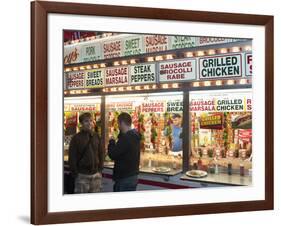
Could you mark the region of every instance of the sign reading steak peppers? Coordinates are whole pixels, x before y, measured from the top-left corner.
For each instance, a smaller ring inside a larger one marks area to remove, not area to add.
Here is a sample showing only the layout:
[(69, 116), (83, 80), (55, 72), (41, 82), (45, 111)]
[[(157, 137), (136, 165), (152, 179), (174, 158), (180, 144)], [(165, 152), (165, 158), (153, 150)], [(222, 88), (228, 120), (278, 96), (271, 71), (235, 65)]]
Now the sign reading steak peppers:
[(137, 84), (146, 84), (155, 83), (156, 81), (155, 63), (146, 63), (144, 64), (139, 64), (130, 66), (130, 84), (134, 85)]

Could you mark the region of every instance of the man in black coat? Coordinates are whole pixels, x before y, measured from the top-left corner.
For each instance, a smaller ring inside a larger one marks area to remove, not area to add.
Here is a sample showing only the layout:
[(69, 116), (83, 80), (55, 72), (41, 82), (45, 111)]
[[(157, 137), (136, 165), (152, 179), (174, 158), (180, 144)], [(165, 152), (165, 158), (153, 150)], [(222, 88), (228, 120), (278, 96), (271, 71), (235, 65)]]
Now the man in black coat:
[(140, 143), (141, 137), (139, 133), (135, 129), (131, 129), (132, 120), (130, 115), (127, 113), (121, 113), (118, 117), (118, 124), (120, 132), (118, 136), (117, 144), (114, 139), (109, 140), (108, 150), (108, 154), (111, 159), (114, 160), (113, 179), (115, 183), (114, 186), (114, 192), (125, 191), (135, 191), (137, 187), (138, 179), (139, 168), (140, 156)]

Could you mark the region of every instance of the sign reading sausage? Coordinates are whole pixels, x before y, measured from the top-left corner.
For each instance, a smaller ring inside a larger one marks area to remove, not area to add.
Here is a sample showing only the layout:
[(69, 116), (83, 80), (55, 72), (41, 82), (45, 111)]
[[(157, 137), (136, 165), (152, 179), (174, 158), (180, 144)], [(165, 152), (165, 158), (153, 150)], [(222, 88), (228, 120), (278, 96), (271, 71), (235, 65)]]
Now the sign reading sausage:
[(121, 57), (122, 43), (121, 39), (116, 39), (118, 40), (114, 40), (108, 41), (103, 43), (103, 53), (104, 59), (119, 57)]
[(154, 63), (149, 63), (151, 64), (139, 64), (130, 66), (130, 84), (145, 84), (154, 83), (156, 82), (155, 65)]
[(245, 65), (246, 70), (245, 75), (248, 76), (252, 76), (252, 53), (246, 53), (245, 55), (246, 67)]
[(108, 86), (129, 85), (128, 84), (128, 73), (129, 69), (128, 66), (122, 66), (118, 67), (110, 67), (105, 69), (105, 85)]
[(84, 88), (84, 84), (85, 72), (83, 71), (74, 71), (70, 72), (66, 72), (65, 74), (66, 86), (67, 89), (79, 89)]
[(146, 112), (150, 113), (154, 112), (156, 113), (165, 112), (165, 102), (163, 101), (147, 101), (149, 102), (142, 103), (141, 108), (141, 112)]
[(106, 109), (109, 111), (132, 111), (134, 109), (133, 102), (129, 101), (127, 102), (115, 102), (107, 103), (106, 105)]
[(89, 70), (85, 71), (85, 88), (96, 88), (103, 87), (104, 85), (104, 69), (92, 69), (94, 70)]
[(216, 56), (199, 58), (199, 78), (202, 79), (213, 79), (222, 78), (241, 77), (242, 75), (242, 58), (241, 54), (235, 54), (231, 55), (220, 55)]
[(240, 93), (221, 92), (221, 94), (215, 91), (211, 94), (199, 94), (201, 93), (195, 94), (191, 94), (190, 99), (190, 103), (189, 107), (191, 112), (248, 112), (252, 111), (252, 97), (251, 92), (245, 92), (241, 91)]
[(164, 51), (168, 50), (168, 36), (164, 35), (149, 35), (144, 37), (145, 41), (145, 52), (148, 53), (155, 52)]
[(100, 104), (71, 104), (70, 107), (70, 111), (72, 112), (76, 112), (91, 111), (100, 111)]
[(183, 81), (192, 80), (196, 79), (196, 60), (194, 59), (183, 59), (185, 60), (163, 62), (159, 63), (159, 82), (176, 81)]

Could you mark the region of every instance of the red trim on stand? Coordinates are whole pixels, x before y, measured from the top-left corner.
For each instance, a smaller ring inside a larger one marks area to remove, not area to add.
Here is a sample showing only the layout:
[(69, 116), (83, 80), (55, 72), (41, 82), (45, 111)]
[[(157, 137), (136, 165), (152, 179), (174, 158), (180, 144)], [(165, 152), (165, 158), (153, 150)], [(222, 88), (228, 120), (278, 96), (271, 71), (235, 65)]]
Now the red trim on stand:
[[(179, 185), (167, 183), (155, 181), (142, 179), (138, 179), (138, 183), (141, 184), (147, 185), (160, 187), (170, 189), (180, 189), (193, 188), (193, 187), (181, 185)], [(111, 174), (103, 173), (103, 177), (106, 178), (112, 179), (112, 175)]]

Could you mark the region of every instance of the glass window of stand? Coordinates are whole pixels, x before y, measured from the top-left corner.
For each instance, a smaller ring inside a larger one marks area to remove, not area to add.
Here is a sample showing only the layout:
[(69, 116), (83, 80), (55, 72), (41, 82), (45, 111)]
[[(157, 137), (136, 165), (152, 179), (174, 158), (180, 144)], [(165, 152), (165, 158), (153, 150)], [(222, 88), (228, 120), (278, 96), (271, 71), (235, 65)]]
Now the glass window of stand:
[(224, 173), (227, 174), (237, 174), (241, 176), (247, 175), (251, 176), (252, 162), (253, 153), (252, 152), (252, 94), (251, 89), (240, 89), (238, 90), (225, 90), (203, 91), (196, 91), (190, 92), (190, 137), (191, 149), (189, 163), (190, 169), (197, 169), (207, 171), (212, 174)]
[[(132, 128), (136, 129), (141, 135), (141, 148), (140, 171), (144, 172), (174, 175), (182, 171), (182, 125), (183, 103), (183, 92), (175, 92), (171, 93), (155, 93), (130, 95), (106, 96), (106, 120), (105, 124), (106, 132), (106, 146), (110, 138), (116, 139), (119, 133), (117, 119), (118, 115), (122, 112), (128, 112), (132, 117)], [(112, 163), (107, 155), (105, 166), (110, 166)]]
[(72, 97), (68, 98), (65, 98), (64, 101), (64, 160), (67, 161), (68, 159), (68, 148), (72, 137), (78, 132), (80, 128), (79, 117), (82, 113), (86, 112), (90, 112), (92, 114), (96, 132), (98, 132), (101, 136), (101, 98), (99, 97)]

